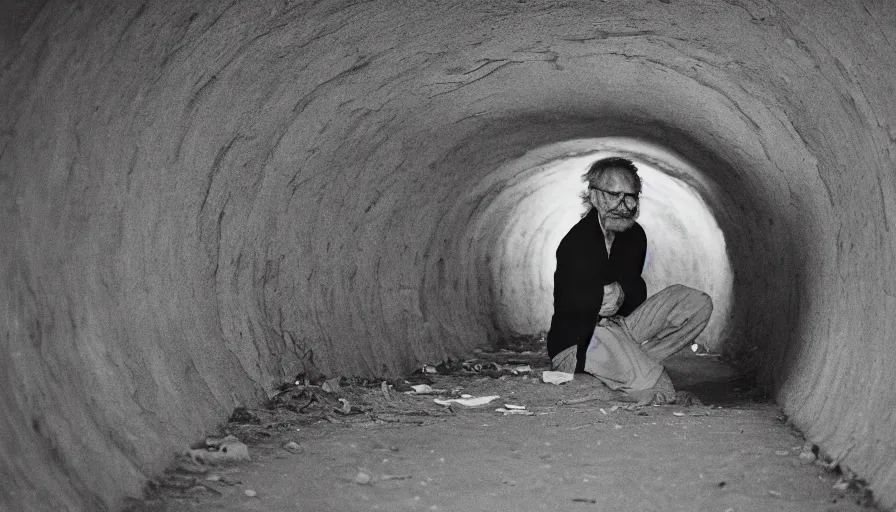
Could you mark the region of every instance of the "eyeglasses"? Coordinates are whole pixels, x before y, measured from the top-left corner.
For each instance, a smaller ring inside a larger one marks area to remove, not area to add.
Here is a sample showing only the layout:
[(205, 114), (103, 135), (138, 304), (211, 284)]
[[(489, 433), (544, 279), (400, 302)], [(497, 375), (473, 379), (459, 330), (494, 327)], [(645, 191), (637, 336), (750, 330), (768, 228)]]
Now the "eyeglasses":
[(610, 191), (594, 186), (589, 186), (589, 188), (600, 191), (608, 195), (615, 200), (616, 205), (624, 201), (625, 205), (631, 208), (637, 205), (640, 197), (640, 193), (630, 193), (618, 191)]

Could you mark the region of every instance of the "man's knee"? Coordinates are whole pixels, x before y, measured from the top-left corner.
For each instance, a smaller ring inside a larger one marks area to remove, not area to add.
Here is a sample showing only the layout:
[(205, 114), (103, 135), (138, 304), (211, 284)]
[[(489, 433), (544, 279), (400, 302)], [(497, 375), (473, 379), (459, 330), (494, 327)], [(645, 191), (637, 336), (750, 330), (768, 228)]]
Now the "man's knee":
[(680, 298), (679, 304), (683, 305), (694, 312), (693, 317), (704, 317), (708, 319), (712, 312), (713, 308), (713, 303), (712, 299), (707, 293), (685, 285), (679, 284), (674, 284), (667, 288), (668, 292)]

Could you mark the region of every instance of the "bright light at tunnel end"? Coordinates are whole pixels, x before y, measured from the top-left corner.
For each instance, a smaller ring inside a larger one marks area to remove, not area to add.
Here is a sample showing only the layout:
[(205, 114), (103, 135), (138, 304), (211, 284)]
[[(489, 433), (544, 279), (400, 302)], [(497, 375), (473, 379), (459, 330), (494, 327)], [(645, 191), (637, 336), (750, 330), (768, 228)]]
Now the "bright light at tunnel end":
[(553, 308), (552, 299), (556, 249), (563, 237), (585, 212), (580, 196), (585, 187), (581, 176), (592, 162), (610, 156), (623, 156), (635, 162), (643, 182), (640, 222), (648, 236), (648, 251), (643, 274), (650, 294), (672, 284), (683, 284), (707, 292), (714, 301), (714, 313), (710, 323), (696, 342), (710, 350), (721, 347), (732, 300), (733, 274), (723, 234), (706, 203), (691, 183), (700, 184), (704, 178), (699, 170), (671, 151), (637, 139), (615, 137), (568, 141), (531, 150), (524, 156), (501, 167), (497, 172), (508, 184), (483, 215), (504, 209), (503, 218), (508, 219), (497, 240), (490, 266), (501, 329), (510, 335), (539, 333), (548, 329)]

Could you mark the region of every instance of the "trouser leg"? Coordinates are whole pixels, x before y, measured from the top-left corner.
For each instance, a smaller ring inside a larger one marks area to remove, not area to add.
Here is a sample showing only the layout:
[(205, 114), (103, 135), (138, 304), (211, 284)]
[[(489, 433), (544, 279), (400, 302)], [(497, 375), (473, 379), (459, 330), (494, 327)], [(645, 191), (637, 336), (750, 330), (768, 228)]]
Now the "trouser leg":
[[(602, 319), (595, 329), (586, 354), (585, 371), (595, 376), (612, 390), (635, 391), (652, 388), (661, 376), (663, 368), (660, 362), (691, 343), (706, 326), (712, 311), (711, 298), (703, 292), (681, 285), (672, 285), (650, 297), (626, 318), (616, 317)], [(553, 369), (573, 373), (576, 363), (576, 347), (571, 347), (558, 354), (552, 361)]]
[(692, 343), (707, 325), (713, 309), (711, 298), (703, 292), (681, 285), (672, 285), (651, 296), (628, 316), (624, 320), (626, 325), (643, 352), (654, 361), (660, 362)]

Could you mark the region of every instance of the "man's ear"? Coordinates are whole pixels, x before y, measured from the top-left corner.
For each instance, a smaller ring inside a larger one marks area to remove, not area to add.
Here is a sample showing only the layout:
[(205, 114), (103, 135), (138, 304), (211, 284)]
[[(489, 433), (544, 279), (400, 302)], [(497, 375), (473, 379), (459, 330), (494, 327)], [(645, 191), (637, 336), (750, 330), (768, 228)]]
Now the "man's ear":
[(588, 190), (588, 195), (590, 204), (595, 208), (599, 207), (598, 206), (597, 197), (597, 190), (590, 188)]

